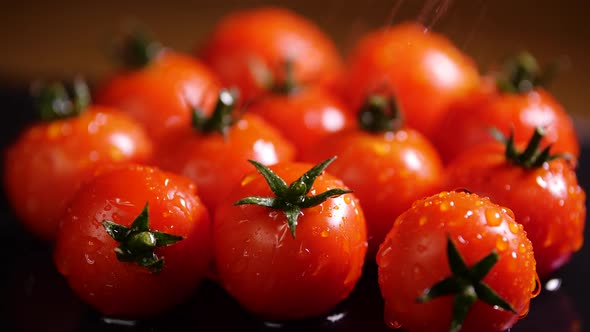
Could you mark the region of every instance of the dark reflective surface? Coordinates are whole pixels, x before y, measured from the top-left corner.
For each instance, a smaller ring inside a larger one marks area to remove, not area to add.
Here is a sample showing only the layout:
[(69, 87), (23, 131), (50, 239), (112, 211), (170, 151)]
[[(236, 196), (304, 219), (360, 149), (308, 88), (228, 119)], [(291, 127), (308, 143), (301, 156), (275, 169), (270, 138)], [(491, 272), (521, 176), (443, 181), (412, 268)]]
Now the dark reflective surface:
[[(376, 266), (367, 265), (364, 274), (351, 296), (325, 317), (288, 324), (261, 321), (245, 312), (221, 289), (212, 282), (204, 282), (185, 304), (146, 321), (118, 321), (101, 316), (78, 299), (54, 268), (51, 259), (51, 247), (32, 238), (24, 231), (14, 217), (2, 192), (0, 199), (0, 261), (2, 265), (0, 276), (0, 331), (171, 331), (304, 331), (391, 331), (383, 321), (383, 306), (376, 280)], [(515, 325), (511, 332), (545, 332), (590, 331), (590, 307), (585, 301), (589, 296), (590, 288), (585, 285), (590, 279), (588, 264), (590, 260), (590, 245), (585, 245), (568, 264), (544, 282), (544, 287), (539, 296), (532, 301), (529, 315)], [(0, 87), (0, 97), (5, 118), (0, 124), (3, 149), (16, 135), (31, 117), (31, 108), (26, 89)], [(583, 147), (579, 170), (579, 180), (584, 188), (590, 188), (590, 142)], [(5, 119), (11, 114), (13, 121)]]

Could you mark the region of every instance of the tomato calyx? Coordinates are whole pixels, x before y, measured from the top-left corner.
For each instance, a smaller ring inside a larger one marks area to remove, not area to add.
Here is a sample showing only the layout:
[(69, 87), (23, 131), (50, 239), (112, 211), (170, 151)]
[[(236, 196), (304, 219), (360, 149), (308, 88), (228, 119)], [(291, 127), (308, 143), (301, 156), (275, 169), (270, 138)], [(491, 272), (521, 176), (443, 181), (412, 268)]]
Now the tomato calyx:
[(60, 82), (54, 82), (48, 85), (33, 86), (32, 92), (38, 112), (39, 118), (43, 121), (51, 121), (73, 117), (77, 116), (84, 112), (91, 101), (90, 92), (88, 86), (84, 80), (80, 78), (75, 78), (70, 86)]
[(482, 280), (496, 263), (499, 258), (498, 253), (494, 250), (483, 258), (470, 267), (468, 267), (449, 235), (447, 237), (447, 256), (452, 275), (438, 282), (431, 287), (425, 290), (423, 294), (416, 299), (420, 303), (424, 303), (438, 297), (455, 294), (453, 305), (453, 315), (449, 331), (454, 332), (459, 331), (472, 305), (479, 299), (490, 305), (516, 314), (515, 309), (506, 301), (502, 298)]
[(363, 130), (375, 133), (387, 132), (388, 131), (395, 131), (399, 129), (403, 126), (403, 117), (395, 100), (392, 96), (387, 96), (379, 94), (369, 94), (357, 114), (357, 120), (359, 125)]
[(560, 64), (556, 62), (549, 63), (545, 68), (541, 68), (534, 56), (527, 52), (522, 52), (507, 58), (502, 65), (502, 69), (496, 75), (496, 83), (499, 90), (506, 93), (526, 93), (532, 90), (536, 87), (547, 85), (554, 77), (560, 68)]
[(163, 46), (159, 42), (154, 40), (152, 36), (144, 28), (136, 26), (119, 40), (115, 46), (115, 50), (114, 52), (117, 60), (126, 68), (133, 70), (137, 70), (148, 66), (157, 55), (163, 50)]
[(249, 160), (265, 179), (275, 196), (276, 197), (268, 197), (250, 196), (236, 201), (233, 205), (253, 204), (283, 211), (287, 219), (288, 224), (292, 237), (295, 238), (298, 219), (301, 213), (302, 209), (316, 206), (332, 197), (336, 197), (353, 191), (339, 188), (330, 189), (322, 193), (311, 196), (307, 196), (313, 185), (316, 179), (335, 158), (335, 156), (325, 160), (314, 166), (289, 185), (268, 167), (254, 160)]
[(202, 133), (207, 133), (216, 132), (220, 133), (224, 136), (226, 136), (229, 129), (235, 122), (236, 118), (233, 114), (236, 108), (237, 102), (237, 93), (230, 89), (221, 89), (213, 112), (210, 117), (207, 117), (203, 111), (197, 108), (194, 109), (192, 113), (192, 124), (195, 129)]
[(286, 95), (290, 95), (296, 93), (300, 89), (300, 85), (296, 82), (294, 71), (294, 64), (292, 60), (286, 59), (283, 66), (284, 72), (284, 79), (280, 81), (276, 81), (270, 73), (268, 74), (270, 79), (267, 83), (270, 87), (269, 89), (272, 93)]
[(572, 157), (566, 153), (560, 154), (550, 154), (551, 144), (542, 149), (539, 149), (541, 141), (545, 134), (543, 127), (537, 126), (534, 131), (524, 150), (520, 151), (515, 147), (513, 130), (512, 129), (508, 138), (507, 138), (498, 130), (495, 127), (490, 130), (495, 139), (505, 144), (505, 156), (507, 160), (516, 165), (526, 168), (537, 168), (542, 166), (546, 162), (559, 158), (563, 158), (569, 161)]
[(103, 220), (102, 224), (106, 231), (112, 238), (121, 243), (119, 247), (115, 248), (115, 252), (118, 260), (122, 262), (134, 262), (154, 273), (161, 273), (164, 263), (164, 259), (157, 256), (154, 251), (155, 248), (173, 244), (183, 239), (183, 237), (156, 231), (149, 230), (148, 202), (147, 201), (143, 209), (133, 222), (129, 228), (109, 220)]

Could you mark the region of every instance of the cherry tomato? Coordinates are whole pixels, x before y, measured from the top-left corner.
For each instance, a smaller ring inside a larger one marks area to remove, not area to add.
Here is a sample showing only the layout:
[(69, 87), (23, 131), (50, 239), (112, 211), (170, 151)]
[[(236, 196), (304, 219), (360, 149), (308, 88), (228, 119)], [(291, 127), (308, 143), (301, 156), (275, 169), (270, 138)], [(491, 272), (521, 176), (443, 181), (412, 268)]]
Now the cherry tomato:
[(514, 138), (505, 143), (495, 142), (479, 144), (466, 151), (449, 164), (447, 170), (447, 181), (449, 188), (462, 187), (479, 194), (487, 196), (493, 201), (511, 208), (516, 216), (518, 222), (523, 224), (529, 238), (533, 243), (539, 277), (545, 278), (568, 261), (573, 253), (577, 252), (583, 245), (584, 229), (586, 216), (585, 193), (578, 183), (577, 177), (573, 164), (563, 158), (553, 158), (547, 149), (545, 153), (538, 151), (544, 132), (538, 127), (524, 152), (517, 150), (513, 144)]
[(181, 128), (190, 127), (192, 110), (196, 108), (211, 113), (220, 87), (219, 79), (210, 68), (197, 59), (189, 55), (167, 47), (163, 47), (148, 36), (138, 32), (134, 32), (125, 39), (121, 56), (124, 67), (99, 81), (96, 91), (96, 103), (117, 107), (143, 124), (152, 138), (157, 143), (165, 138), (168, 134)]
[[(509, 135), (510, 131), (514, 132), (514, 140), (518, 143), (525, 143), (533, 133), (538, 125), (543, 127), (545, 132), (543, 143), (553, 145), (552, 151), (562, 153), (567, 152), (578, 158), (580, 149), (579, 143), (572, 119), (555, 97), (535, 80), (538, 69), (532, 68), (527, 63), (535, 60), (525, 53), (517, 56), (509, 61), (518, 61), (516, 70), (509, 66), (501, 75), (513, 75), (509, 83), (497, 77), (490, 76), (486, 78), (478, 93), (461, 100), (450, 106), (446, 116), (440, 123), (434, 141), (445, 162), (449, 162), (461, 152), (478, 143), (495, 141), (493, 136), (489, 134), (489, 129), (493, 127), (499, 130), (505, 135)], [(531, 72), (522, 77), (516, 75), (522, 71)]]
[(396, 217), (409, 208), (415, 200), (439, 191), (442, 185), (443, 167), (440, 156), (430, 141), (417, 130), (405, 126), (392, 98), (376, 95), (368, 98), (366, 104), (359, 113), (359, 121), (355, 127), (326, 137), (311, 148), (305, 151), (301, 159), (311, 162), (318, 162), (332, 155), (339, 156), (331, 167), (330, 173), (342, 179), (360, 200), (367, 221), (369, 242), (368, 259), (374, 260), (378, 247), (390, 229)]
[(346, 72), (344, 76), (344, 96), (353, 109), (359, 109), (368, 94), (377, 93), (391, 94), (396, 97), (401, 110), (405, 113), (408, 126), (417, 129), (430, 138), (449, 105), (454, 101), (470, 94), (476, 89), (479, 83), (479, 73), (474, 61), (443, 35), (427, 29), (416, 22), (406, 22), (368, 32), (355, 43), (346, 61)]
[(238, 88), (243, 102), (247, 103), (265, 93), (275, 81), (282, 81), (284, 74), (283, 67), (285, 62), (292, 62), (295, 78), (298, 82), (318, 84), (330, 87), (335, 84), (343, 65), (341, 57), (332, 39), (312, 21), (287, 8), (262, 6), (232, 12), (222, 17), (211, 30), (203, 43), (197, 46), (196, 55), (212, 68), (221, 78), (224, 85)]
[(53, 254), (55, 265), (77, 295), (101, 314), (111, 317), (131, 319), (142, 318), (165, 311), (187, 299), (206, 274), (211, 255), (210, 215), (200, 200), (193, 182), (186, 178), (148, 166), (133, 165), (103, 172), (81, 187), (69, 205), (66, 214), (62, 219)]
[(522, 225), (516, 222), (510, 209), (494, 203), (487, 198), (466, 192), (443, 192), (416, 201), (411, 208), (399, 216), (381, 246), (377, 257), (379, 286), (385, 302), (385, 319), (388, 325), (412, 331), (506, 331), (528, 312), (530, 300), (540, 291), (532, 245)]
[(32, 123), (17, 136), (4, 151), (4, 185), (7, 197), (19, 220), (31, 234), (45, 241), (53, 241), (56, 233), (59, 218), (63, 212), (66, 204), (82, 182), (91, 177), (96, 169), (113, 163), (146, 162), (152, 157), (152, 143), (142, 126), (126, 115), (113, 108), (100, 106), (90, 102), (86, 85), (82, 80), (74, 83), (76, 91), (72, 93), (65, 84), (59, 83), (44, 86), (35, 97), (42, 121)]
[(252, 159), (259, 161), (266, 165), (270, 165), (283, 161), (289, 161), (295, 159), (295, 150), (291, 142), (286, 139), (279, 131), (257, 115), (248, 113), (238, 114), (237, 100), (235, 95), (229, 90), (222, 89), (220, 93), (218, 103), (213, 114), (209, 117), (197, 111), (195, 115), (194, 127), (181, 131), (176, 135), (171, 137), (163, 147), (156, 153), (155, 164), (165, 170), (185, 175), (190, 178), (198, 185), (201, 198), (207, 207), (213, 210), (219, 201), (228, 195), (230, 188), (240, 181), (243, 175), (249, 171), (251, 167), (247, 160)]
[(268, 94), (248, 106), (248, 112), (259, 115), (275, 127), (280, 130), (282, 134), (294, 144), (299, 156), (314, 145), (325, 136), (345, 130), (354, 126), (354, 120), (351, 113), (343, 103), (333, 95), (324, 89), (317, 87), (303, 87), (290, 93), (284, 94)]
[(268, 167), (253, 161), (259, 173), (251, 173), (235, 186), (230, 196), (219, 204), (214, 214), (214, 254), (219, 284), (248, 311), (264, 319), (279, 320), (302, 319), (326, 314), (350, 294), (361, 275), (367, 247), (367, 241), (365, 220), (358, 200), (339, 179), (324, 171), (333, 158), (316, 165), (298, 162), (285, 162)]

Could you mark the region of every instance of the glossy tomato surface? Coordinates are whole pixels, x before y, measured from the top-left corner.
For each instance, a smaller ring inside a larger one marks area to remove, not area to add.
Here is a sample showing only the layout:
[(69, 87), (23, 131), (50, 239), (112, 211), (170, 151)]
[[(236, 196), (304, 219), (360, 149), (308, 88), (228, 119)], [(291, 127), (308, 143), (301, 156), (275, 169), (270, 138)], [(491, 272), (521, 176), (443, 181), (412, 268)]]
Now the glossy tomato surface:
[(269, 94), (248, 106), (248, 112), (258, 114), (275, 127), (280, 130), (282, 134), (294, 144), (297, 150), (297, 155), (301, 156), (305, 151), (313, 148), (324, 137), (354, 127), (356, 121), (345, 104), (326, 90), (315, 87), (304, 87), (289, 94)]
[(368, 94), (376, 92), (390, 94), (396, 99), (407, 120), (408, 125), (431, 137), (439, 122), (443, 117), (449, 104), (459, 98), (469, 95), (479, 84), (479, 75), (475, 62), (443, 35), (428, 30), (416, 22), (409, 21), (368, 32), (357, 41), (347, 56), (343, 87), (344, 97), (353, 109), (358, 109)]
[(499, 259), (483, 279), (486, 284), (513, 307), (516, 313), (496, 308), (478, 299), (471, 307), (460, 331), (505, 331), (514, 325), (520, 317), (527, 314), (531, 298), (539, 291), (532, 244), (527, 237), (522, 225), (518, 224), (510, 210), (491, 202), (488, 198), (464, 192), (442, 192), (417, 201), (398, 218), (381, 246), (377, 257), (379, 285), (385, 302), (385, 322), (391, 326), (399, 326), (408, 331), (449, 331), (453, 309), (453, 294), (438, 297), (420, 304), (416, 299), (428, 289), (451, 274), (447, 254), (447, 240), (453, 241), (468, 268), (495, 250)]
[(542, 145), (552, 144), (552, 151), (556, 153), (568, 153), (577, 158), (580, 150), (578, 135), (574, 127), (573, 120), (563, 107), (549, 91), (540, 88), (524, 93), (500, 93), (492, 87), (482, 87), (479, 92), (452, 105), (437, 129), (436, 137), (433, 141), (444, 160), (448, 162), (467, 149), (479, 143), (492, 142), (496, 140), (490, 133), (490, 128), (496, 128), (506, 136), (513, 130), (515, 142), (520, 143), (527, 142), (537, 126), (543, 127), (545, 134)]
[(46, 122), (35, 123), (23, 129), (4, 150), (4, 187), (11, 205), (20, 220), (30, 232), (43, 239), (51, 241), (55, 238), (59, 218), (64, 211), (66, 204), (83, 181), (91, 177), (97, 168), (114, 163), (139, 162), (146, 162), (152, 158), (152, 143), (142, 126), (132, 119), (112, 108), (94, 105), (89, 107), (79, 116)]
[(252, 166), (248, 163), (248, 159), (259, 161), (266, 165), (271, 165), (283, 161), (289, 161), (295, 159), (295, 147), (279, 131), (257, 115), (246, 113), (229, 127), (225, 135), (218, 132), (202, 133), (192, 128), (183, 131), (169, 140), (156, 154), (155, 164), (166, 170), (185, 175), (194, 181), (198, 186), (201, 199), (209, 209), (213, 210), (218, 203), (228, 195), (232, 187), (239, 183), (243, 175), (250, 171)]
[(220, 85), (219, 79), (205, 64), (189, 55), (170, 49), (164, 49), (149, 63), (145, 67), (129, 69), (121, 69), (99, 82), (95, 92), (97, 103), (116, 107), (134, 118), (144, 125), (152, 139), (157, 142), (179, 128), (190, 127), (192, 110), (197, 109), (210, 113), (216, 100)]
[(338, 156), (329, 169), (330, 173), (340, 178), (355, 194), (359, 199), (367, 221), (369, 244), (368, 259), (374, 260), (379, 246), (391, 228), (396, 217), (409, 208), (414, 201), (437, 192), (441, 188), (444, 172), (442, 162), (433, 145), (419, 132), (409, 128), (381, 133), (372, 133), (356, 128), (326, 137), (304, 155), (303, 159), (313, 162), (318, 162), (332, 155)]
[(447, 168), (447, 184), (449, 188), (461, 187), (484, 196), (488, 196), (492, 201), (510, 208), (514, 212), (517, 221), (523, 225), (529, 238), (533, 242), (538, 274), (545, 279), (569, 260), (572, 254), (578, 251), (583, 244), (586, 215), (586, 194), (579, 184), (574, 166), (563, 158), (554, 159), (535, 168), (525, 168), (514, 164), (507, 160), (504, 154), (505, 148), (503, 144), (497, 142), (475, 146), (457, 157)]
[[(247, 311), (264, 319), (280, 321), (316, 317), (328, 313), (339, 303), (348, 297), (361, 277), (367, 246), (367, 237), (365, 220), (357, 198), (351, 193), (331, 198), (316, 206), (302, 209), (297, 222), (295, 238), (291, 235), (285, 214), (280, 210), (254, 205), (233, 206), (233, 203), (248, 196), (270, 197), (273, 193), (263, 177), (257, 173), (250, 173), (236, 186), (229, 197), (219, 204), (214, 215), (214, 255), (219, 284)], [(303, 163), (281, 163), (269, 167), (287, 183), (293, 182), (314, 165)], [(342, 181), (324, 171), (315, 181), (309, 194), (314, 195), (336, 188), (346, 188)]]
[(285, 74), (284, 68), (286, 62), (292, 62), (295, 81), (307, 84), (318, 84), (331, 87), (343, 66), (341, 57), (332, 39), (313, 22), (298, 13), (287, 8), (260, 6), (260, 7), (238, 10), (221, 17), (211, 29), (203, 42), (196, 47), (195, 54), (213, 69), (220, 77), (224, 85), (239, 88), (243, 102), (248, 102), (264, 94), (273, 82), (283, 81)]
[[(197, 195), (194, 183), (186, 178), (148, 166), (131, 166), (103, 172), (82, 187), (69, 205), (66, 214), (61, 220), (61, 225), (55, 244), (53, 258), (56, 268), (79, 298), (107, 317), (132, 319), (143, 318), (168, 310), (185, 300), (205, 277), (210, 259), (211, 229), (209, 213)], [(134, 262), (123, 262), (119, 260), (115, 250), (120, 244), (106, 232), (103, 220), (109, 220), (128, 228), (149, 202), (149, 229), (183, 237), (183, 239), (171, 245), (156, 248), (155, 253), (165, 260), (161, 272), (156, 273)]]

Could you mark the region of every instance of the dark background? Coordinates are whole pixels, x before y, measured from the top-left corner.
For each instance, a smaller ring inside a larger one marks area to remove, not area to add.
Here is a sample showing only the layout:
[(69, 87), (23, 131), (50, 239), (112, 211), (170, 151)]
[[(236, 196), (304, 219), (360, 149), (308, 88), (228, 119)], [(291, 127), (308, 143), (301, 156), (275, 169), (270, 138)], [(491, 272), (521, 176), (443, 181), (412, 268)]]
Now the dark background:
[[(292, 8), (314, 20), (332, 37), (344, 55), (358, 35), (372, 28), (408, 19), (416, 19), (446, 35), (479, 63), (482, 69), (508, 53), (525, 48), (534, 53), (541, 62), (562, 58), (568, 61), (569, 69), (561, 73), (550, 89), (574, 117), (583, 146), (578, 174), (583, 188), (590, 188), (590, 143), (587, 124), (590, 78), (588, 8), (584, 1), (487, 1), (483, 0), (427, 1), (400, 1), (370, 0), (361, 2), (328, 0), (324, 1), (186, 1), (161, 2), (133, 1), (120, 2), (36, 1), (4, 2), (0, 8), (0, 97), (4, 120), (0, 121), (0, 142), (3, 149), (32, 118), (31, 104), (26, 87), (32, 80), (50, 78), (67, 78), (80, 73), (93, 82), (112, 70), (106, 48), (111, 37), (129, 18), (144, 22), (166, 45), (188, 52), (199, 42), (218, 18), (229, 10), (264, 4), (276, 4)], [(389, 331), (383, 322), (382, 304), (376, 283), (375, 267), (369, 265), (355, 292), (329, 316), (280, 327), (262, 322), (244, 312), (213, 283), (205, 283), (186, 304), (149, 321), (137, 322), (132, 326), (109, 323), (77, 299), (54, 269), (50, 257), (51, 247), (28, 236), (15, 219), (4, 197), (0, 197), (0, 331), (239, 331), (250, 329), (264, 331)], [(590, 289), (586, 284), (590, 277), (590, 247), (585, 246), (569, 263), (555, 274), (552, 283), (562, 283), (556, 291), (543, 290), (532, 302), (530, 315), (516, 325), (513, 331), (590, 331), (590, 309), (587, 304)]]

